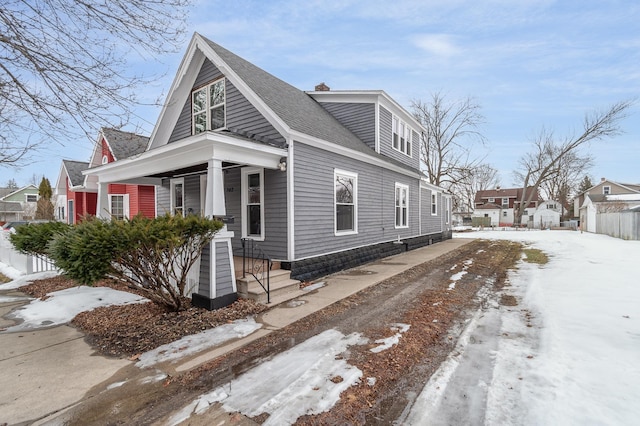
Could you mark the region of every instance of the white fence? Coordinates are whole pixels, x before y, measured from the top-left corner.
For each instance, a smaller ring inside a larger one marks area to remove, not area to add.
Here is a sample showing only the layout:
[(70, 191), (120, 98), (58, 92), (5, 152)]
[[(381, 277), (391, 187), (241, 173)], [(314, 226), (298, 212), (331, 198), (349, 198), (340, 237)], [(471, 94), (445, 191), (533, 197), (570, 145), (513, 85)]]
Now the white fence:
[(621, 211), (623, 212), (601, 213), (597, 214), (596, 219), (596, 233), (603, 234), (626, 240), (640, 240), (640, 212), (634, 211)]
[(56, 270), (56, 268), (52, 262), (46, 257), (36, 257), (23, 254), (15, 250), (8, 237), (8, 232), (4, 231), (0, 231), (3, 234), (0, 234), (0, 262), (10, 266), (25, 274), (52, 270)]

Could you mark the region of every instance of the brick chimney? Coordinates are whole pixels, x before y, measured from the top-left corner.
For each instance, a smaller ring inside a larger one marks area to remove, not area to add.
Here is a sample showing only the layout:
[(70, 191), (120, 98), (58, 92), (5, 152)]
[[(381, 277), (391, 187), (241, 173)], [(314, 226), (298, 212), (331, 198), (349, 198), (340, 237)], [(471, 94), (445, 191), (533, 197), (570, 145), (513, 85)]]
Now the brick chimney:
[(330, 87), (329, 87), (323, 82), (315, 86), (315, 91), (330, 91)]

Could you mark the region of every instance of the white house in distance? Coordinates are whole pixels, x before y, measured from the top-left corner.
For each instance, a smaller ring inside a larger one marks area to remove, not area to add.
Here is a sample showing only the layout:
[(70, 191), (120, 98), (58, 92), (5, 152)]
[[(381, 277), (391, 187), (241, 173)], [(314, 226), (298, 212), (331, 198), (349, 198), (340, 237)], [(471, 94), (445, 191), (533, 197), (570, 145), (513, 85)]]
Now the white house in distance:
[[(501, 188), (499, 187), (494, 189), (478, 191), (475, 196), (473, 217), (486, 217), (491, 218), (490, 226), (513, 226), (514, 220), (514, 208), (519, 204), (522, 197), (523, 188)], [(526, 223), (534, 220), (533, 212), (537, 209), (542, 200), (538, 194), (535, 194), (531, 202), (524, 212), (522, 222)], [(533, 188), (527, 188), (527, 197), (530, 192)]]
[(574, 211), (577, 212), (580, 222), (581, 230), (591, 232), (597, 232), (597, 215), (603, 213), (611, 213), (634, 208), (640, 205), (640, 184), (635, 184), (621, 183), (602, 178), (600, 182), (577, 196), (574, 200)]

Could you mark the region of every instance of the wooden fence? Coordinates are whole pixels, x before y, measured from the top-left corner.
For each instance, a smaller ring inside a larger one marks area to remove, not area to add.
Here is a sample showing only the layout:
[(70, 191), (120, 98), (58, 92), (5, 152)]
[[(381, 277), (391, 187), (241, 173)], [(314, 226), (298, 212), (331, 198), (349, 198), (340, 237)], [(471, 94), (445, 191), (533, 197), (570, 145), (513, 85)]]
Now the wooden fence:
[(622, 212), (600, 213), (596, 215), (596, 233), (603, 234), (626, 240), (640, 240), (640, 211), (620, 211)]

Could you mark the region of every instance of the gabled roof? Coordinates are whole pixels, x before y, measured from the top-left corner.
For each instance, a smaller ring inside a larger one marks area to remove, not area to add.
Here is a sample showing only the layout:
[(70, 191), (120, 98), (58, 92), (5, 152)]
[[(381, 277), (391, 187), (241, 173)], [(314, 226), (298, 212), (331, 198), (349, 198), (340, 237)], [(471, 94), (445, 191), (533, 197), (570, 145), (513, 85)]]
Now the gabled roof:
[(580, 194), (581, 195), (588, 193), (595, 188), (607, 183), (616, 185), (626, 189), (631, 193), (640, 193), (640, 184), (621, 183), (604, 178), (602, 180), (595, 185), (594, 185)]
[(25, 186), (18, 189), (13, 190), (13, 192), (11, 192), (1, 197), (0, 200), (3, 200), (14, 195), (27, 190), (32, 190), (38, 191), (38, 187), (32, 184), (30, 184)]
[(145, 151), (149, 141), (149, 137), (140, 135), (133, 133), (110, 128), (103, 128), (101, 132), (105, 139), (116, 161), (122, 159), (137, 155)]
[(200, 36), (220, 57), (247, 85), (290, 129), (355, 150), (372, 154), (372, 149), (340, 123), (308, 94), (281, 80), (217, 44), (204, 37)]
[[(499, 188), (494, 189), (477, 191), (475, 197), (475, 203), (482, 203), (483, 199), (490, 198), (516, 198), (517, 201), (520, 200), (523, 192), (523, 188)], [(537, 193), (537, 197), (533, 197), (532, 201), (543, 201)], [(528, 196), (533, 189), (533, 187), (528, 187), (525, 195)]]
[(86, 170), (90, 167), (88, 162), (84, 162), (69, 160), (63, 160), (63, 167), (69, 179), (69, 183), (71, 187), (76, 187), (84, 185), (84, 177), (82, 171)]

